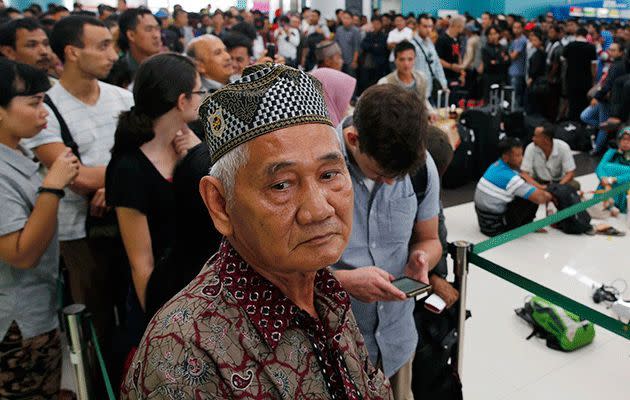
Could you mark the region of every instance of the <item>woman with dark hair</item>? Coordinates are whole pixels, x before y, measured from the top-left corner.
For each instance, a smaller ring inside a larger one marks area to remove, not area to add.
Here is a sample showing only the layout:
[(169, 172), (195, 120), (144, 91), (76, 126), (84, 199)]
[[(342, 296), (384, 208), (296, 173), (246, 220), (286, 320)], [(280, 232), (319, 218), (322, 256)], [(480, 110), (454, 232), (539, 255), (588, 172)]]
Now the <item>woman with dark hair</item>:
[(487, 44), (483, 47), (481, 52), (482, 56), (483, 69), (482, 78), (482, 84), (483, 98), (488, 100), (490, 88), (493, 84), (504, 85), (507, 81), (507, 74), (510, 61), (509, 55), (506, 48), (499, 43), (501, 35), (501, 31), (499, 27), (492, 25), (486, 31)]
[(56, 306), (59, 259), (59, 243), (57, 233), (57, 216), (60, 200), (64, 195), (64, 190), (78, 175), (79, 161), (69, 148), (56, 159), (43, 179), (37, 174), (39, 165), (27, 156), (20, 144), (20, 140), (33, 137), (46, 127), (47, 112), (43, 104), (44, 94), (50, 87), (47, 75), (28, 65), (0, 58), (0, 162), (0, 281), (0, 384), (0, 399), (30, 398), (56, 399), (60, 388), (62, 354)]
[(541, 114), (546, 108), (550, 88), (546, 76), (546, 56), (542, 34), (539, 30), (534, 30), (529, 35), (529, 39), (532, 49), (527, 59), (527, 78), (526, 82), (528, 90), (527, 101), (527, 112), (534, 114)]
[(129, 260), (135, 296), (131, 291), (128, 300), (131, 315), (128, 322), (142, 326), (128, 326), (132, 339), (139, 340), (144, 328), (144, 320), (138, 305), (145, 309), (145, 294), (147, 283), (156, 263), (165, 255), (174, 242), (175, 222), (175, 202), (172, 184), (173, 172), (176, 164), (199, 140), (187, 127), (187, 123), (196, 120), (203, 93), (200, 78), (192, 61), (186, 57), (172, 53), (167, 53), (154, 56), (143, 63), (137, 71), (133, 92), (135, 104), (130, 111), (121, 114), (115, 136), (112, 158), (106, 172), (106, 186), (107, 204), (115, 209), (123, 242)]

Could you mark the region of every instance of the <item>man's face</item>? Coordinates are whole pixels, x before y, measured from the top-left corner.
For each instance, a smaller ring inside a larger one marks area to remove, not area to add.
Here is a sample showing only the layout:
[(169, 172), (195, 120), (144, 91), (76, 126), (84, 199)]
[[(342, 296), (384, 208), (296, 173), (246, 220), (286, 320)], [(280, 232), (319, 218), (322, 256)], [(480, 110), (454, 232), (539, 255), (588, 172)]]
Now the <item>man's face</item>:
[(372, 26), (374, 30), (374, 32), (378, 32), (382, 30), (383, 26), (382, 27), (382, 22), (379, 20), (375, 20), (373, 21), (372, 22)]
[(551, 23), (549, 24), (553, 23), (554, 19), (553, 13), (547, 13), (546, 16), (546, 22)]
[(300, 20), (297, 16), (292, 16), (290, 19), (290, 25), (292, 28), (299, 29), (301, 21)]
[(419, 36), (424, 39), (430, 36), (431, 33), (434, 25), (432, 20), (428, 18), (422, 18), (419, 23), (417, 29)]
[(233, 73), (237, 75), (241, 75), (244, 69), (251, 64), (251, 60), (250, 56), (246, 47), (237, 47), (230, 50), (229, 49), (229, 53), (231, 57), (233, 69)]
[(515, 37), (517, 37), (521, 35), (523, 31), (523, 28), (521, 23), (519, 22), (515, 22), (512, 29)]
[(188, 14), (185, 12), (179, 12), (175, 21), (176, 24), (181, 27), (189, 25), (188, 24)]
[(234, 72), (231, 55), (227, 51), (224, 45), (220, 39), (213, 38), (206, 40), (202, 40), (195, 44), (195, 51), (197, 55), (197, 59), (200, 64), (200, 73), (206, 77), (224, 84), (229, 83), (229, 78)]
[(358, 15), (354, 15), (352, 18), (352, 22), (354, 26), (359, 27), (363, 24), (362, 23), (361, 19)]
[(395, 27), (399, 30), (401, 30), (405, 28), (405, 26), (406, 22), (404, 18), (400, 16), (397, 16), (394, 21)]
[(542, 44), (541, 40), (538, 37), (538, 36), (533, 33), (532, 32), (529, 36), (529, 40), (533, 48), (540, 48)]
[(576, 33), (577, 29), (577, 25), (575, 21), (569, 21), (566, 26), (566, 30), (568, 34), (573, 35)]
[(138, 52), (149, 56), (159, 53), (162, 45), (160, 27), (155, 19), (152, 15), (146, 14), (138, 17), (138, 23), (135, 29), (127, 31), (127, 36), (129, 41), (130, 47), (135, 48)]
[(511, 168), (516, 170), (520, 169), (522, 163), (523, 157), (523, 148), (521, 147), (513, 147), (509, 153), (508, 154), (508, 158), (506, 162)]
[(212, 18), (213, 24), (216, 26), (222, 26), (224, 23), (224, 18), (222, 14), (215, 14)]
[(619, 44), (617, 43), (613, 43), (610, 47), (608, 51), (611, 58), (613, 59), (617, 59), (621, 57), (622, 55)]
[(226, 206), (230, 220), (232, 233), (227, 235), (232, 244), (247, 261), (260, 269), (281, 273), (302, 272), (313, 272), (332, 264), (339, 259), (348, 242), (352, 225), (353, 191), (349, 174), (334, 131), (326, 125), (313, 124), (286, 128), (259, 137), (248, 143), (249, 161), (236, 173), (233, 201)]
[(343, 59), (341, 53), (338, 52), (334, 54), (334, 55), (327, 58), (323, 61), (323, 66), (326, 67), (340, 71), (342, 70), (343, 64)]
[(52, 51), (50, 47), (48, 37), (42, 29), (38, 29), (31, 31), (24, 29), (17, 29), (16, 34), (15, 49), (5, 46), (0, 49), (5, 56), (11, 60), (27, 64), (37, 68), (43, 71), (47, 71), (50, 65)]
[(319, 21), (319, 14), (315, 13), (316, 12), (311, 12), (309, 15), (309, 24), (312, 25), (317, 25)]
[(489, 15), (484, 13), (481, 18), (481, 24), (484, 30), (488, 28), (491, 24), (491, 20)]
[(495, 44), (497, 44), (499, 41), (499, 34), (496, 29), (491, 29), (488, 33), (487, 37), (488, 41), (488, 43)]
[(558, 36), (556, 29), (550, 28), (547, 33), (548, 39), (552, 41), (556, 40)]
[(382, 18), (382, 23), (384, 28), (390, 28), (392, 23), (391, 18), (387, 15), (386, 17), (385, 14)]
[(396, 68), (399, 73), (406, 74), (410, 74), (414, 68), (415, 60), (415, 54), (414, 50), (410, 49), (398, 53), (395, 59), (395, 64)]
[(630, 134), (624, 134), (620, 140), (619, 143), (619, 149), (624, 152), (630, 151)]
[(532, 142), (538, 147), (539, 147), (543, 146), (547, 141), (547, 137), (543, 134), (544, 130), (542, 127), (537, 127), (534, 132), (534, 134), (532, 138)]
[(83, 28), (83, 48), (73, 47), (76, 57), (76, 61), (79, 69), (84, 73), (98, 79), (103, 79), (108, 75), (114, 63), (119, 58), (113, 46), (113, 39), (110, 31), (105, 27), (90, 25), (86, 24)]
[(344, 27), (349, 28), (352, 26), (352, 15), (351, 17), (348, 13), (342, 12), (341, 15), (341, 21)]

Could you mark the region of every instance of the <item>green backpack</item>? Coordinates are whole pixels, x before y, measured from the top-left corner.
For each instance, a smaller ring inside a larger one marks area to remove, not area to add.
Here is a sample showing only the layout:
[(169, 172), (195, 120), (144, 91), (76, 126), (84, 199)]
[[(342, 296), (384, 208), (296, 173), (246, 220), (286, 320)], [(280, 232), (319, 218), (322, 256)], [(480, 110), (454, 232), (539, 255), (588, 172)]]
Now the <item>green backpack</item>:
[(527, 337), (528, 341), (531, 337), (536, 336), (546, 339), (547, 346), (553, 349), (569, 352), (590, 344), (593, 340), (595, 335), (595, 331), (593, 323), (582, 319), (578, 316), (559, 307), (537, 296), (528, 299), (523, 307), (515, 310), (516, 314), (530, 324), (534, 331)]

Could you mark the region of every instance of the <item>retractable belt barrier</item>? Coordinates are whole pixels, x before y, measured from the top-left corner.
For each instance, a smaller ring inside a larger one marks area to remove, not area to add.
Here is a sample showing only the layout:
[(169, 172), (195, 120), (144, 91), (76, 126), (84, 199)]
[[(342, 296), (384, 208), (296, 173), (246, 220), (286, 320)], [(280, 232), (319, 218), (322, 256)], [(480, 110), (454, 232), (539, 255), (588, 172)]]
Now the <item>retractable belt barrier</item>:
[(505, 244), (528, 234), (572, 216), (589, 208), (607, 199), (630, 190), (630, 183), (626, 183), (606, 192), (596, 195), (591, 199), (569, 207), (543, 219), (531, 223), (489, 239), (473, 246), (469, 255), (468, 262), (472, 263), (496, 276), (545, 299), (569, 311), (626, 339), (630, 339), (630, 325), (603, 314), (542, 285), (505, 268), (482, 257), (479, 254)]

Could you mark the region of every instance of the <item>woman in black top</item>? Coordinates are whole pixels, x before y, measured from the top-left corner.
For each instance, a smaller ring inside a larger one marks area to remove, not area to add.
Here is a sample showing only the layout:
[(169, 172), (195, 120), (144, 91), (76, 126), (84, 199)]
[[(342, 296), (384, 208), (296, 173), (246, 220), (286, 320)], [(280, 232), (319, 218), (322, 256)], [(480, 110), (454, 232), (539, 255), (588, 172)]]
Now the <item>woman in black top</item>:
[(539, 31), (531, 31), (529, 38), (533, 50), (528, 59), (527, 81), (528, 93), (528, 98), (527, 102), (528, 106), (527, 111), (533, 114), (538, 114), (546, 108), (547, 98), (549, 94), (549, 86), (546, 77), (546, 54), (544, 50), (544, 44), (542, 38), (542, 33)]
[(108, 206), (115, 208), (122, 238), (131, 267), (131, 275), (136, 296), (131, 296), (130, 323), (142, 313), (132, 307), (135, 299), (144, 311), (146, 286), (155, 264), (164, 256), (174, 241), (175, 222), (175, 200), (171, 181), (176, 163), (184, 156), (189, 149), (201, 141), (188, 129), (186, 124), (196, 119), (199, 106), (202, 100), (201, 81), (192, 61), (183, 56), (172, 53), (156, 55), (144, 62), (137, 71), (133, 90), (135, 105), (130, 111), (121, 114), (115, 136), (115, 144), (112, 150), (112, 158), (106, 172), (106, 196)]
[(487, 43), (482, 49), (483, 75), (482, 73), (483, 97), (487, 102), (489, 95), (490, 87), (494, 84), (504, 85), (507, 81), (507, 73), (510, 62), (509, 54), (506, 48), (499, 43), (501, 32), (497, 26), (491, 26), (486, 31)]

